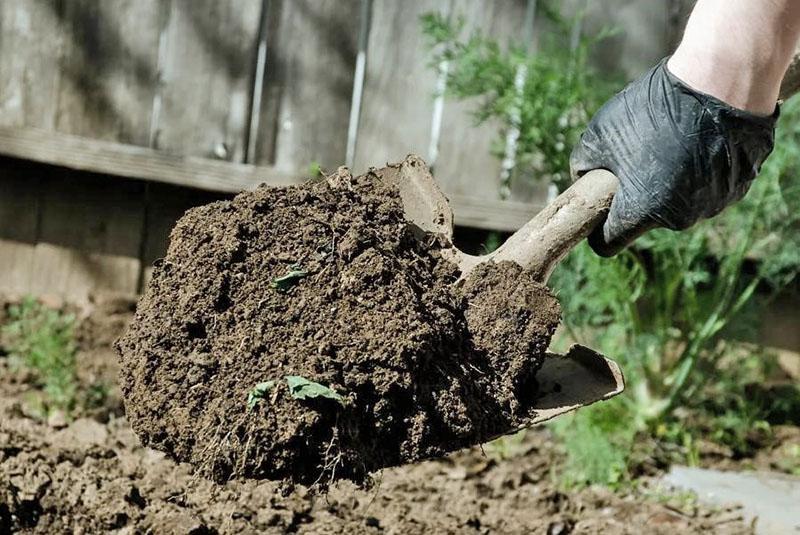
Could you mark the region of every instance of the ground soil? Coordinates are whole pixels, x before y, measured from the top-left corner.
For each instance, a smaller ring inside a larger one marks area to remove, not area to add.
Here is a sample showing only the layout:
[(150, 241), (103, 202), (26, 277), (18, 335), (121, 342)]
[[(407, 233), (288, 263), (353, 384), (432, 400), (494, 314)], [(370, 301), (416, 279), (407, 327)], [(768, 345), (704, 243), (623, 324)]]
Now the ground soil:
[[(326, 180), (288, 188), (263, 188), (189, 211), (173, 229), (166, 258), (158, 261), (130, 328), (119, 343), (122, 390), (129, 422), (144, 444), (165, 452), (178, 461), (188, 461), (219, 481), (240, 477), (289, 479), (295, 482), (326, 484), (341, 477), (360, 482), (375, 469), (440, 456), (512, 430), (534, 415), (530, 405), (536, 391), (535, 374), (559, 320), (559, 306), (550, 292), (511, 262), (478, 268), (463, 284), (454, 285), (461, 272), (440, 253), (448, 245), (441, 236), (421, 233), (405, 219), (398, 191), (371, 173), (356, 178), (342, 170)], [(290, 394), (286, 376), (299, 376), (324, 385), (344, 397), (343, 404), (329, 398), (297, 399)], [(274, 380), (274, 387), (251, 408), (246, 401), (256, 384)], [(295, 276), (275, 288), (281, 277), (294, 272)]]
[(645, 533), (751, 533), (736, 507), (713, 510), (679, 497), (669, 497), (645, 481), (641, 485), (647, 492), (620, 494), (593, 488), (566, 493), (558, 489), (551, 472), (562, 456), (546, 430), (531, 430), (522, 441), (500, 455), (491, 447), (469, 449), (445, 458), (382, 471), (373, 489), (359, 489), (347, 481), (334, 484), (327, 494), (310, 493), (306, 487), (286, 485), (271, 481), (237, 480), (221, 485), (195, 474), (189, 464), (177, 464), (161, 453), (142, 446), (122, 415), (115, 386), (116, 359), (110, 344), (131, 316), (132, 302), (116, 299), (98, 302), (79, 326), (81, 348), (77, 358), (83, 381), (104, 381), (110, 388), (105, 412), (79, 412), (70, 423), (42, 422), (26, 416), (26, 400), (35, 389), (26, 376), (10, 372), (0, 347), (0, 533), (181, 533), (433, 534), (446, 533), (562, 534), (573, 533), (632, 534)]

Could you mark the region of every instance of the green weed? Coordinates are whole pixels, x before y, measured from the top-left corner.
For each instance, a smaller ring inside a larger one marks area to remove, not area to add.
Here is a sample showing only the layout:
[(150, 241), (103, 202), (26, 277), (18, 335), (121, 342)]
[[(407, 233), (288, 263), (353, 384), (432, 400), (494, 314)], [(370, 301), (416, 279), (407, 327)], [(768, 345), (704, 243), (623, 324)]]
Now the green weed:
[(324, 176), (321, 166), (319, 162), (313, 161), (308, 168), (308, 173), (311, 178), (316, 178)]
[[(641, 432), (675, 443), (683, 453), (681, 462), (698, 462), (697, 439), (710, 440), (730, 448), (738, 457), (752, 454), (770, 433), (769, 416), (782, 401), (774, 398), (767, 407), (751, 390), (766, 379), (771, 359), (758, 347), (745, 354), (727, 339), (742, 336), (743, 324), (758, 325), (758, 311), (769, 299), (793, 280), (800, 268), (800, 239), (796, 230), (800, 217), (795, 208), (800, 202), (800, 104), (791, 100), (784, 108), (776, 148), (745, 200), (716, 218), (679, 233), (663, 230), (652, 231), (637, 241), (636, 247), (610, 260), (596, 257), (585, 244), (577, 247), (554, 274), (551, 282), (563, 307), (565, 331), (570, 339), (595, 347), (618, 361), (626, 372), (627, 393), (605, 405), (627, 405), (632, 412), (630, 418), (609, 418), (605, 423), (611, 436)], [(555, 426), (568, 447), (576, 440), (576, 430)], [(612, 482), (599, 472), (588, 470), (586, 482)], [(575, 464), (596, 462), (575, 451), (569, 456)], [(620, 449), (630, 461), (629, 449)]]
[(34, 373), (38, 384), (43, 391), (42, 410), (46, 414), (53, 410), (61, 410), (68, 413), (74, 409), (78, 400), (78, 384), (76, 372), (76, 345), (74, 339), (74, 329), (75, 319), (73, 315), (47, 308), (32, 298), (27, 298), (20, 303), (9, 307), (9, 321), (0, 328), (3, 344), (8, 352), (13, 366), (24, 368)]
[[(582, 14), (567, 19), (559, 13), (559, 3), (551, 0), (540, 3), (539, 16), (548, 19), (550, 29), (538, 35), (539, 51), (534, 54), (526, 52), (526, 43), (509, 43), (507, 47), (477, 31), (465, 37), (463, 17), (448, 18), (438, 13), (426, 13), (419, 19), (431, 53), (430, 67), (437, 70), (444, 60), (449, 64), (445, 96), (459, 100), (478, 99), (479, 103), (473, 112), (476, 124), (491, 122), (501, 125), (490, 151), (499, 158), (504, 157), (506, 136), (511, 128), (519, 131), (515, 157), (516, 165), (509, 180), (544, 180), (562, 186), (569, 184), (569, 153), (573, 144), (577, 141), (588, 118), (614, 91), (616, 84), (589, 67), (588, 58), (591, 48), (614, 32), (605, 30), (591, 37), (581, 36), (574, 44), (568, 41)], [(521, 94), (514, 78), (524, 72), (524, 83)]]
[(291, 266), (290, 271), (283, 275), (275, 278), (271, 281), (271, 286), (275, 289), (281, 292), (285, 292), (297, 284), (300, 279), (307, 277), (309, 273), (303, 270), (298, 266)]
[(247, 401), (247, 405), (248, 409), (252, 409), (258, 404), (260, 400), (264, 399), (269, 392), (275, 387), (276, 383), (274, 380), (271, 380), (259, 383), (248, 392)]
[(345, 398), (329, 387), (323, 385), (309, 380), (301, 376), (289, 375), (285, 377), (290, 395), (295, 399), (305, 400), (315, 398), (325, 398), (333, 400), (344, 406), (345, 402)]

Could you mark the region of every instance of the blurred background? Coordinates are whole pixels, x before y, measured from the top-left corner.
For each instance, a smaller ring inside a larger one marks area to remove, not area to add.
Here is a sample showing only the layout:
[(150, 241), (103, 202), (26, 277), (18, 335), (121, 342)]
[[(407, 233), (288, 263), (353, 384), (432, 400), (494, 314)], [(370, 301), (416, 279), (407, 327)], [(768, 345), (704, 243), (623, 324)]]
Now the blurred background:
[[(602, 102), (677, 46), (692, 0), (508, 1), (431, 0), (1, 0), (0, 5), (0, 292), (12, 300), (31, 294), (56, 304), (89, 302), (104, 294), (135, 296), (147, 282), (151, 263), (164, 254), (172, 226), (187, 208), (220, 199), (262, 183), (277, 186), (295, 184), (346, 164), (358, 173), (416, 152), (429, 163), (454, 208), (459, 240), (470, 250), (492, 250), (568, 183), (568, 153), (588, 119)], [(675, 462), (697, 464), (710, 457), (723, 463), (744, 460), (780, 472), (800, 474), (800, 294), (796, 275), (800, 267), (800, 108), (791, 100), (784, 105), (776, 149), (746, 201), (685, 233), (653, 232), (615, 260), (599, 259), (580, 246), (555, 274), (551, 283), (564, 308), (564, 324), (557, 346), (580, 341), (621, 362), (629, 379), (626, 395), (559, 421), (553, 429), (565, 447), (564, 482), (617, 485)], [(514, 456), (515, 438), (494, 444), (498, 457)], [(31, 303), (15, 313), (18, 322), (37, 312)]]
[[(438, 61), (452, 43), (439, 42), (419, 17), (434, 11), (458, 26), (464, 39), (478, 31), (504, 48), (524, 43), (531, 52), (562, 33), (568, 50), (572, 31), (594, 37), (607, 24), (622, 30), (604, 40), (591, 54), (598, 69), (624, 80), (642, 71), (667, 53), (677, 40), (687, 2), (614, 1), (595, 5), (580, 1), (556, 3), (567, 17), (589, 6), (583, 27), (556, 24), (544, 12), (545, 2), (484, 2), (441, 0), (409, 2), (345, 0), (111, 0), (3, 0), (0, 6), (0, 154), (2, 158), (0, 290), (57, 293), (81, 300), (94, 290), (137, 292), (147, 278), (147, 266), (164, 252), (168, 231), (185, 208), (264, 183), (282, 185), (305, 180), (319, 169), (330, 170), (346, 164), (358, 173), (415, 152), (435, 167), (437, 179), (451, 198), (459, 225), (491, 230), (514, 231), (546, 201), (550, 176), (532, 176), (528, 167), (506, 195), (501, 195), (503, 177), (500, 132), (505, 124), (496, 114), (476, 127), (474, 102), (481, 99), (480, 91), (463, 99), (435, 98), (447, 86), (446, 61)], [(550, 114), (560, 115), (572, 98), (554, 102)], [(610, 77), (596, 78), (576, 89), (581, 91)], [(543, 98), (561, 92), (556, 85)]]

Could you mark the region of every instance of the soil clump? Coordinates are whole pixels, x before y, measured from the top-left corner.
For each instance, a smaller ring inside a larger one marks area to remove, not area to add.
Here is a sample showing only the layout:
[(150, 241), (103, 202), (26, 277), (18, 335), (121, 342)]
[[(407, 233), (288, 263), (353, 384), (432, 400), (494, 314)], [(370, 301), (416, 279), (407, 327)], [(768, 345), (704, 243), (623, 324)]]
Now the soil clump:
[(342, 168), (326, 180), (285, 188), (262, 188), (188, 211), (172, 232), (167, 257), (158, 261), (130, 328), (117, 344), (121, 359), (120, 381), (128, 420), (144, 444), (191, 463), (218, 481), (239, 477), (286, 479), (311, 485), (346, 478), (359, 482), (376, 469), (438, 456), (507, 433), (532, 415), (529, 402), (536, 389), (535, 374), (559, 320), (559, 306), (549, 291), (512, 263), (483, 266), (458, 285), (459, 269), (440, 253), (448, 245), (440, 235), (424, 234), (406, 220), (398, 191), (371, 172), (355, 178)]

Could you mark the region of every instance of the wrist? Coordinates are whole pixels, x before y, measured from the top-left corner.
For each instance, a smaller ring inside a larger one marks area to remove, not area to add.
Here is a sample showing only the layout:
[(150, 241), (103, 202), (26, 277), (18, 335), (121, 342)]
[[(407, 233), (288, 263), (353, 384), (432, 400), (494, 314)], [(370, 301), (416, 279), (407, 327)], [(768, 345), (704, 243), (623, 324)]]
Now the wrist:
[(800, 31), (800, 2), (793, 0), (698, 0), (680, 45), (668, 62), (668, 70), (687, 85), (698, 91), (709, 94), (737, 108), (761, 115), (771, 115), (774, 110), (783, 76), (793, 55)]
[(668, 70), (688, 86), (697, 91), (711, 95), (735, 108), (741, 109), (759, 115), (767, 116), (773, 113), (776, 105), (783, 72), (749, 58), (715, 57), (706, 50), (700, 54), (687, 47), (679, 47), (667, 63)]

